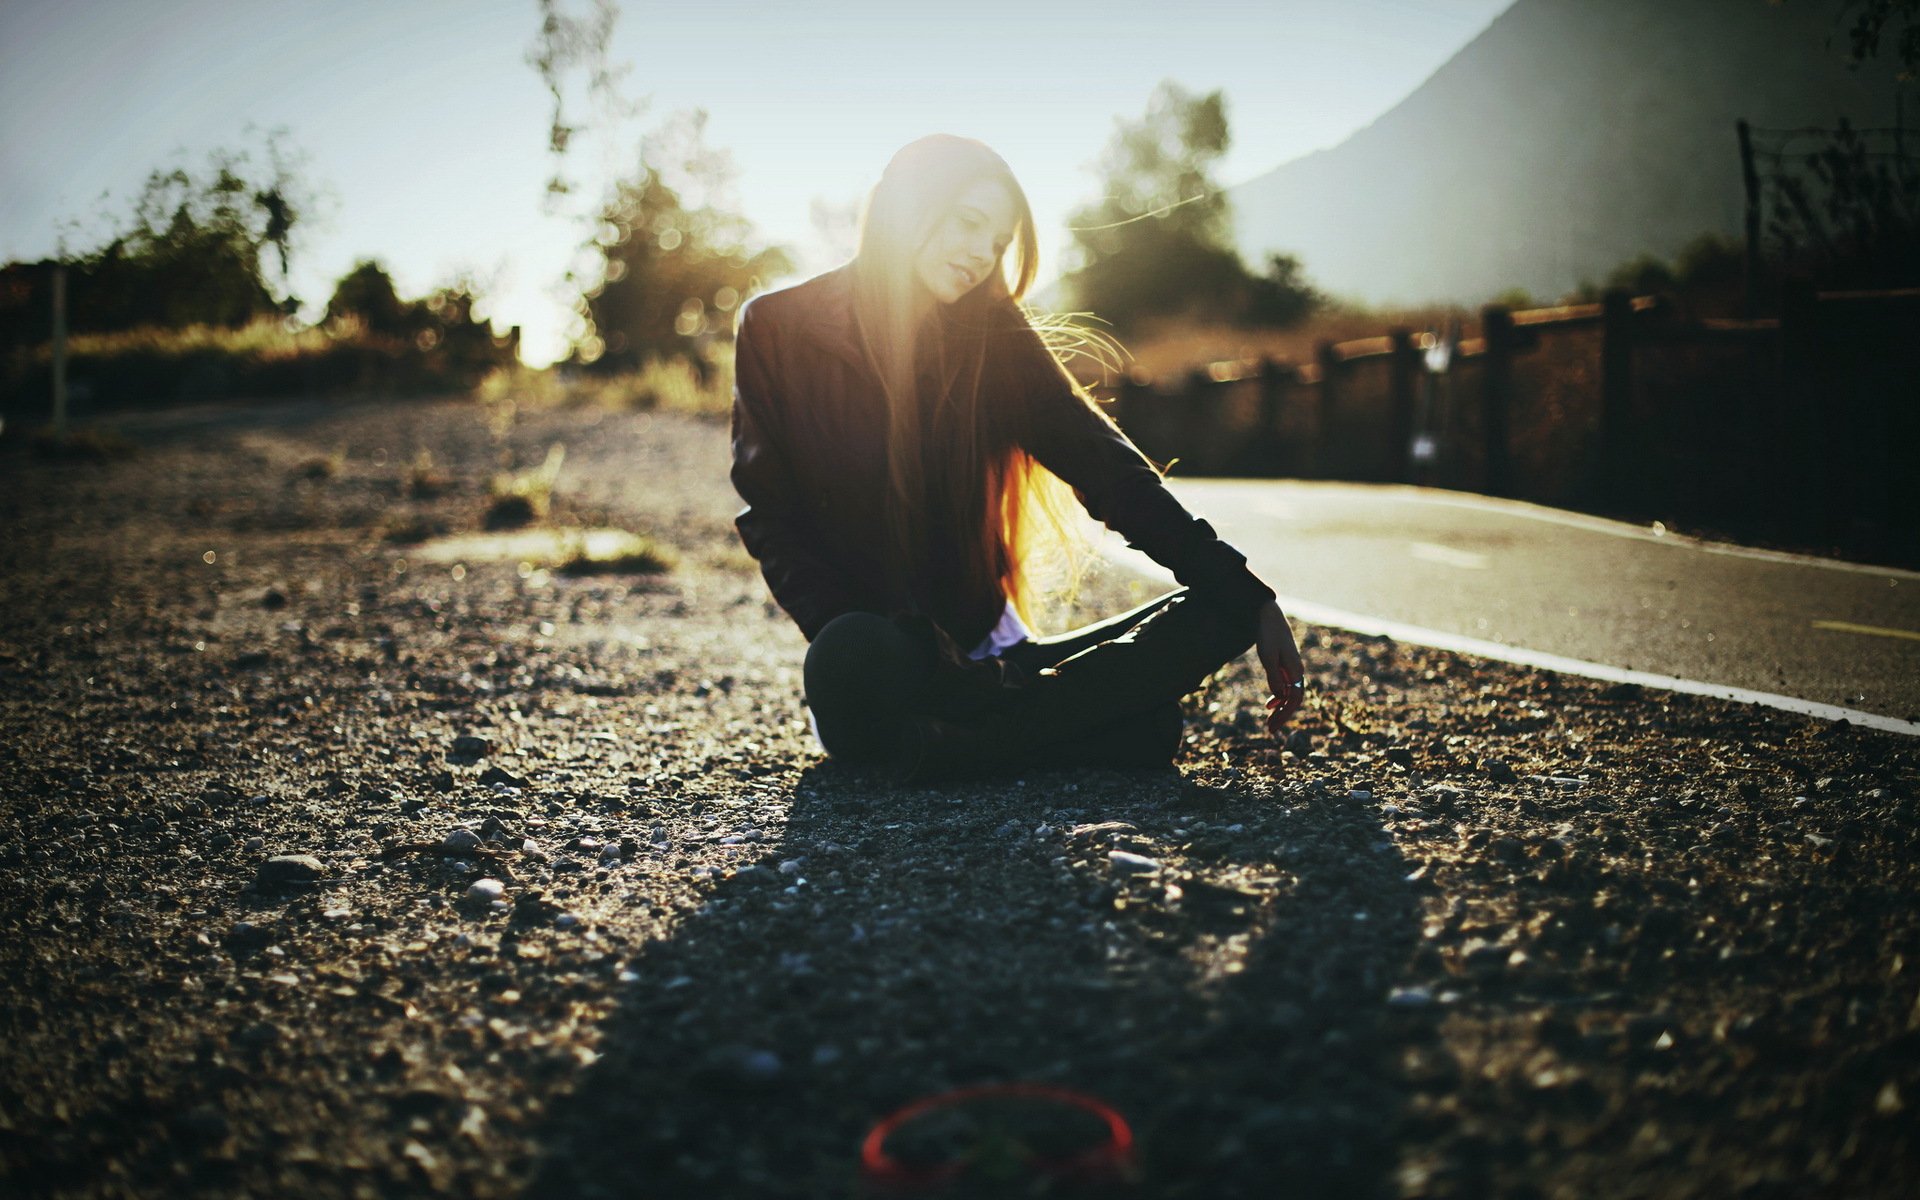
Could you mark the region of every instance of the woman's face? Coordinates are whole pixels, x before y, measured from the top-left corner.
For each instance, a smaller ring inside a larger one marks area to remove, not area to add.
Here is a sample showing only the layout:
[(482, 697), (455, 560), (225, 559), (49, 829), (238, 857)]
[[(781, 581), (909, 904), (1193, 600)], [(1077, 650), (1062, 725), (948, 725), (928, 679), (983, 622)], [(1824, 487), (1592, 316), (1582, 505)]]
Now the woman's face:
[(1015, 213), (1014, 200), (1004, 185), (992, 179), (984, 179), (962, 191), (914, 258), (914, 273), (919, 282), (942, 304), (952, 304), (986, 279), (996, 268), (1014, 233)]

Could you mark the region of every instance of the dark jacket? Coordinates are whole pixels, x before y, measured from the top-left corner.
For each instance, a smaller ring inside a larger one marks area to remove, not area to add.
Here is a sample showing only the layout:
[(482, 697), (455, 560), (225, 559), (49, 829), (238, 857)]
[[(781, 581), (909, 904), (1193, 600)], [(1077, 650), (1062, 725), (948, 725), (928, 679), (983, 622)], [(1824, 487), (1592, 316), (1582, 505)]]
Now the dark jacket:
[[(903, 593), (887, 569), (887, 413), (880, 383), (858, 347), (849, 268), (844, 266), (797, 285), (757, 297), (743, 308), (737, 325), (732, 482), (746, 505), (735, 521), (745, 547), (759, 562), (769, 588), (810, 641), (832, 618), (853, 610), (895, 615), (924, 610), (960, 648), (977, 645), (998, 620), (1007, 603), (994, 580), (954, 581), (931, 606)], [(1040, 338), (1024, 321), (1010, 318), (990, 342), (982, 401), (1005, 405), (1018, 444), (1075, 490), (1088, 512), (1173, 573), (1184, 586), (1248, 613), (1273, 596), (1206, 522), (1194, 519), (1163, 486), (1158, 471), (1104, 415), (1079, 396)]]

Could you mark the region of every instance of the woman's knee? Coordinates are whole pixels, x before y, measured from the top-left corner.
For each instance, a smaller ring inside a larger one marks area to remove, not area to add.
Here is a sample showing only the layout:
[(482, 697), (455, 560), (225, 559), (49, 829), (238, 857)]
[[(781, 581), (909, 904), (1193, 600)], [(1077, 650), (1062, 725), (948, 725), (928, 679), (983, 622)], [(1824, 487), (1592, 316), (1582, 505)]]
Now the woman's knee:
[(818, 633), (809, 647), (803, 669), (806, 697), (824, 746), (835, 757), (864, 757), (885, 753), (901, 718), (919, 708), (933, 668), (923, 647), (888, 618), (871, 612), (850, 612), (832, 620)]

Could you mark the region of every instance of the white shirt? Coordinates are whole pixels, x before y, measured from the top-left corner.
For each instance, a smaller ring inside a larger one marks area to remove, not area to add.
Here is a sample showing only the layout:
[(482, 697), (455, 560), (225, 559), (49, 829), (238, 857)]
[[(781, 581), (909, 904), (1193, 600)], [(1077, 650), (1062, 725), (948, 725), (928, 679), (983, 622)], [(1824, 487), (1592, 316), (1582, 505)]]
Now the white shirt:
[(1007, 649), (1021, 641), (1031, 637), (1031, 632), (1021, 619), (1012, 602), (1008, 601), (1000, 620), (980, 644), (969, 652), (969, 658), (976, 660), (1001, 654)]

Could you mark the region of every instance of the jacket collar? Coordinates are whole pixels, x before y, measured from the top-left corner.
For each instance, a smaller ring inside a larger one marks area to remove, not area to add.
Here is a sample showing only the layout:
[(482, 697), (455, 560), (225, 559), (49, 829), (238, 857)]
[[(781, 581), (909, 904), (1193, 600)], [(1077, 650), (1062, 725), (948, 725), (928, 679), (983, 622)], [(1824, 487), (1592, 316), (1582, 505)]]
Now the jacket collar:
[(799, 329), (817, 347), (832, 353), (858, 368), (870, 372), (872, 368), (861, 345), (855, 313), (852, 263), (848, 262), (789, 288)]
[(849, 262), (797, 285), (794, 289), (797, 313), (807, 336), (819, 347), (840, 356), (856, 367), (866, 368), (869, 364), (860, 346), (853, 305), (852, 266)]

